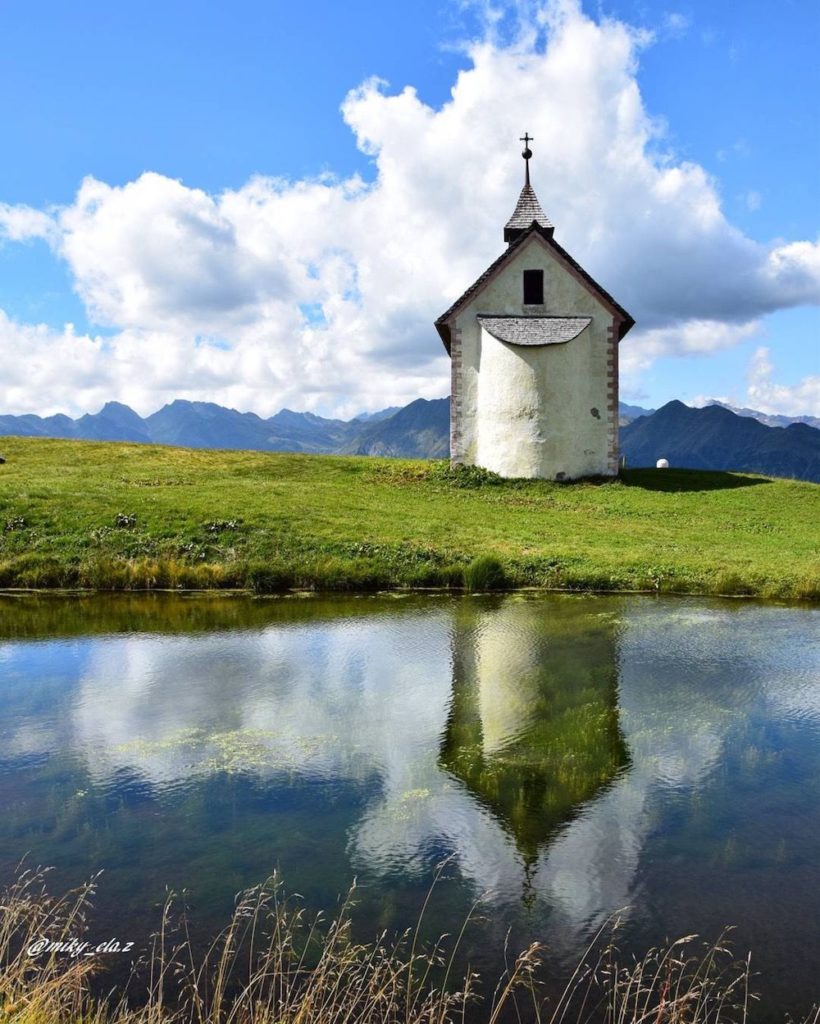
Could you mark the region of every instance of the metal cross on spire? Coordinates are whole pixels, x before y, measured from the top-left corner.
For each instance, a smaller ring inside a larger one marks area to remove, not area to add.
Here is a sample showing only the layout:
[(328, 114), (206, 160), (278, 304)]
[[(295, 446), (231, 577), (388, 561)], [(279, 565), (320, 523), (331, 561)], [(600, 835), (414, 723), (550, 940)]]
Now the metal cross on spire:
[(529, 161), (532, 156), (532, 152), (529, 147), (529, 142), (534, 141), (534, 138), (529, 136), (527, 132), (525, 132), (525, 136), (519, 139), (525, 143), (525, 148), (522, 152), (522, 156), (525, 160), (525, 185), (530, 186), (529, 167)]

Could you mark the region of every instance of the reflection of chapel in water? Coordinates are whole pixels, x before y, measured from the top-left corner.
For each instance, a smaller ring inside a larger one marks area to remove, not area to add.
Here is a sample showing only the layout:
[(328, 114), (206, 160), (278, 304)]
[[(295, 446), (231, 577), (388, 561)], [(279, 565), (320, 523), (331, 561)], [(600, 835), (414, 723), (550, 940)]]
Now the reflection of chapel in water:
[(608, 785), (629, 760), (618, 720), (617, 622), (612, 615), (589, 612), (589, 604), (568, 599), (545, 606), (541, 603), (507, 597), (459, 604), (452, 633), (453, 685), (452, 704), (439, 756), (440, 765), (463, 784), (494, 815), (512, 837), (528, 868), (534, 863), (542, 847), (558, 828)]

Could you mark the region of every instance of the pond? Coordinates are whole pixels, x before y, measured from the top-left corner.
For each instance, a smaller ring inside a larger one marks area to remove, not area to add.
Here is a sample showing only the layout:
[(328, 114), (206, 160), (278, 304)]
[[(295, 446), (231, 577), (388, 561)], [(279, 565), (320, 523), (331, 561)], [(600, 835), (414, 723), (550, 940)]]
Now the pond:
[(758, 1021), (806, 1013), (820, 989), (820, 609), (704, 599), (543, 595), (248, 598), (174, 595), (76, 597), (0, 596), (0, 885), (11, 881), (18, 863), (53, 865), (52, 888), (76, 885), (102, 869), (92, 932), (147, 944), (167, 887), (188, 890), (192, 918), (205, 933), (224, 924), (236, 893), (278, 871), (309, 907), (332, 909), (356, 878), (356, 926), (362, 938), (414, 924), (438, 864), (451, 857), (427, 915), (430, 934), (455, 931), (481, 896), (480, 916), (468, 930), (463, 952), (489, 977), (499, 974), (507, 932), (512, 950), (535, 938), (549, 945), (548, 968), (555, 979), (565, 977), (602, 921), (624, 907), (621, 946), (638, 951), (694, 931), (712, 940), (731, 924), (736, 951), (753, 950)]

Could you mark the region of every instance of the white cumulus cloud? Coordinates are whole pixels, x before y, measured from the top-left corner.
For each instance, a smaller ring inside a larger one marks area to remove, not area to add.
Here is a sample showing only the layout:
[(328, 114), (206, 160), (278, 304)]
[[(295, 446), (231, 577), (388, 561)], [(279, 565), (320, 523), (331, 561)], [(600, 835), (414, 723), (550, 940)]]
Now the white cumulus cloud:
[[(533, 180), (545, 210), (557, 226), (556, 237), (635, 317), (639, 324), (622, 346), (623, 366), (637, 374), (660, 355), (704, 354), (754, 335), (761, 315), (820, 300), (820, 247), (808, 239), (758, 244), (732, 225), (722, 210), (717, 186), (703, 168), (663, 150), (663, 126), (646, 111), (637, 81), (639, 56), (651, 36), (614, 20), (594, 21), (572, 0), (548, 0), (527, 10), (518, 32), (500, 34), (498, 11), (487, 9), (487, 35), (469, 46), (470, 65), (458, 75), (449, 100), (437, 108), (424, 103), (411, 86), (397, 91), (374, 79), (363, 83), (346, 97), (341, 114), (375, 167), (373, 180), (322, 178), (294, 181), (262, 176), (216, 195), (152, 172), (119, 187), (88, 177), (72, 203), (58, 211), (0, 206), (0, 234), (13, 241), (43, 237), (66, 263), (91, 321), (107, 332), (104, 341), (0, 320), (0, 358), (31, 348), (44, 357), (30, 362), (26, 381), (3, 389), (3, 411), (87, 407), (91, 395), (128, 401), (144, 413), (172, 397), (209, 399), (268, 414), (285, 405), (344, 414), (448, 393), (450, 366), (431, 323), (503, 249), (501, 230), (516, 200), (522, 175), (516, 140), (525, 127), (534, 137)], [(61, 359), (87, 361), (83, 385), (54, 368)]]
[(0, 241), (4, 238), (13, 242), (21, 242), (39, 238), (51, 241), (58, 237), (55, 222), (48, 212), (38, 210), (22, 205), (14, 206), (0, 202)]
[(789, 386), (776, 383), (772, 378), (775, 369), (770, 359), (770, 349), (762, 346), (757, 348), (752, 358), (748, 372), (747, 398), (750, 406), (765, 413), (776, 413), (793, 416), (816, 415), (820, 405), (820, 374), (807, 376), (794, 385)]

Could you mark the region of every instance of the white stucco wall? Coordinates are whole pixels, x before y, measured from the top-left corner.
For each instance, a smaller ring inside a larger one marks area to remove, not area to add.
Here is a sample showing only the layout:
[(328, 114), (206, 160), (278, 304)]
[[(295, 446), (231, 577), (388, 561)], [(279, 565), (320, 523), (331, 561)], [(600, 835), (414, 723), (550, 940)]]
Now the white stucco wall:
[[(460, 340), (460, 451), (452, 453), (457, 461), (481, 466), (507, 477), (532, 477), (567, 479), (612, 473), (608, 429), (609, 408), (607, 358), (612, 312), (561, 264), (556, 253), (535, 234), (458, 314), (453, 325)], [(577, 337), (567, 343), (532, 347), (507, 344), (491, 336), (475, 318), (480, 314), (588, 316), (593, 320)], [(525, 269), (544, 270), (544, 307), (523, 306), (522, 274)]]

